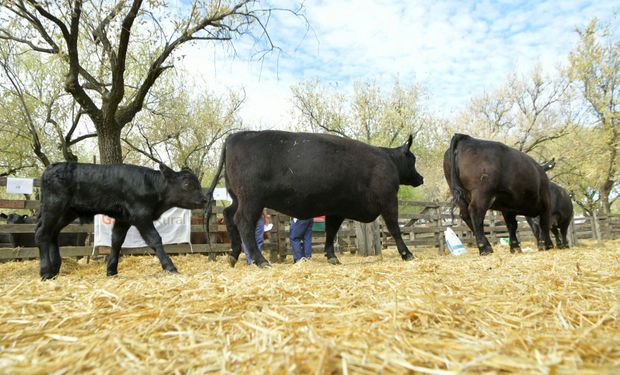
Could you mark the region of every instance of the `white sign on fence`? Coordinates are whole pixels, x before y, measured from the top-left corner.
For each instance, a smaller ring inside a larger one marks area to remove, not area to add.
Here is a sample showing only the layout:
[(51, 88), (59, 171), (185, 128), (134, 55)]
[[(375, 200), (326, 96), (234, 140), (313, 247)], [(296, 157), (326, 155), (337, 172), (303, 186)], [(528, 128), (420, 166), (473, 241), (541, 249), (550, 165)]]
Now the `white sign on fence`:
[[(162, 238), (163, 244), (190, 243), (191, 229), (191, 210), (174, 207), (163, 213), (163, 214), (154, 224), (156, 229)], [(111, 238), (114, 219), (104, 215), (95, 215), (94, 222), (94, 246), (111, 246)], [(124, 248), (136, 248), (149, 246), (144, 241), (136, 228), (132, 225), (127, 233), (126, 238), (122, 246)]]
[(213, 198), (216, 200), (224, 200), (232, 202), (232, 198), (231, 197), (228, 193), (226, 189), (227, 188), (215, 188), (213, 192)]
[(33, 184), (34, 180), (30, 178), (19, 178), (7, 177), (7, 181), (6, 190), (9, 193), (28, 194), (32, 194), (33, 190)]

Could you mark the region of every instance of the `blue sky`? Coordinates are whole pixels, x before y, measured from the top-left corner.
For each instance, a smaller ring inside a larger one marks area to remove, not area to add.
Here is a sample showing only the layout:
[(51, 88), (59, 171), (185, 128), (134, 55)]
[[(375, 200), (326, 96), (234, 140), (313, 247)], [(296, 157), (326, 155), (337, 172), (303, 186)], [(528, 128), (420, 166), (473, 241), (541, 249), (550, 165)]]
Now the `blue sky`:
[[(616, 1), (475, 1), (433, 1), (307, 0), (304, 5), (308, 26), (303, 19), (282, 12), (271, 18), (268, 31), (282, 52), (269, 54), (262, 62), (251, 59), (254, 46), (248, 38), (235, 43), (236, 56), (231, 56), (230, 51), (203, 44), (185, 50), (184, 64), (194, 78), (211, 90), (221, 92), (229, 88), (236, 90), (244, 89), (247, 97), (242, 113), (246, 126), (257, 128), (285, 128), (291, 119), (290, 87), (304, 79), (320, 79), (323, 83), (336, 82), (342, 87), (350, 88), (355, 80), (375, 80), (389, 88), (397, 77), (402, 82), (416, 82), (424, 88), (427, 98), (425, 103), (429, 109), (447, 117), (465, 109), (471, 97), (500, 85), (511, 72), (528, 73), (539, 63), (546, 72), (554, 72), (559, 64), (565, 64), (569, 52), (577, 42), (576, 27), (583, 27), (595, 16), (602, 20), (610, 20), (614, 12), (620, 11), (620, 4)], [(279, 7), (295, 8), (296, 1), (281, 0), (272, 3)]]

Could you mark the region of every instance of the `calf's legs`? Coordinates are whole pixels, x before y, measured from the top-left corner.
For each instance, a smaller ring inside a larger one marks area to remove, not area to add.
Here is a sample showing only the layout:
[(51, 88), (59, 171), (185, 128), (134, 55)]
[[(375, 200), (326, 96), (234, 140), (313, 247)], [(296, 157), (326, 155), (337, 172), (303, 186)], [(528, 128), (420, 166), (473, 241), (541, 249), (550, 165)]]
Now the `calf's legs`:
[(63, 215), (61, 210), (54, 211), (50, 211), (51, 212), (59, 213), (59, 216), (42, 215), (36, 229), (35, 236), (35, 240), (39, 247), (40, 261), (40, 275), (43, 280), (50, 279), (58, 275), (62, 261), (58, 241), (58, 236), (60, 231), (78, 216), (67, 211)]
[(107, 267), (107, 275), (110, 276), (116, 275), (118, 272), (118, 265), (120, 250), (123, 243), (126, 237), (127, 232), (131, 225), (116, 220), (114, 224), (112, 232), (111, 249), (110, 255), (108, 256)]
[[(167, 272), (176, 273), (178, 272), (172, 261), (169, 256), (165, 253), (162, 242), (161, 237), (155, 228), (152, 222), (143, 222), (145, 223), (135, 224), (145, 242), (147, 243), (149, 247), (153, 248), (156, 254), (159, 259), (163, 269), (167, 271)], [(117, 259), (118, 262), (118, 256)]]

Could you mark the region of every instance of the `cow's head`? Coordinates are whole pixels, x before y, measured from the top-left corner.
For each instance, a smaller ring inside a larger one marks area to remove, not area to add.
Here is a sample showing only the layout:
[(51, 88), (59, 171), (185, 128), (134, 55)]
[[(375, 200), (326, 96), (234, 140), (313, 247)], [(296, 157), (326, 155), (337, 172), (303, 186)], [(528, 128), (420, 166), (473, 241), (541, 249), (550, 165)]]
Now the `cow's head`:
[(207, 201), (197, 177), (191, 171), (185, 170), (176, 172), (160, 162), (159, 169), (166, 182), (166, 200), (173, 206), (189, 209), (194, 209), (203, 208)]
[(409, 135), (407, 142), (402, 146), (398, 148), (398, 152), (402, 155), (402, 164), (399, 168), (401, 176), (400, 175), (401, 184), (410, 185), (415, 187), (423, 184), (423, 176), (419, 174), (415, 167), (416, 159), (415, 155), (409, 150), (412, 144), (412, 135)]
[(6, 215), (7, 224), (31, 224), (35, 221), (27, 215), (23, 215), (15, 213), (12, 213), (7, 216)]

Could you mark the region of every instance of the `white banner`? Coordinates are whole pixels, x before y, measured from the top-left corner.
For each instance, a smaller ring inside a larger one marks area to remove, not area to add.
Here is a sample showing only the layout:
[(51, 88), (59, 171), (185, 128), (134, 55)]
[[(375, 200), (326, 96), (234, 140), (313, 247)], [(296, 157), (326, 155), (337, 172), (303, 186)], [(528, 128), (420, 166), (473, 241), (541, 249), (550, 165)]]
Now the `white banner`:
[(19, 178), (7, 177), (7, 181), (6, 190), (9, 193), (32, 194), (33, 190), (33, 179), (29, 178)]
[[(162, 238), (163, 244), (190, 243), (191, 229), (191, 210), (174, 207), (167, 211), (156, 221), (154, 221), (154, 226)], [(104, 215), (95, 215), (94, 222), (94, 246), (111, 246), (111, 238), (114, 219)], [(132, 225), (127, 233), (126, 238), (122, 246), (124, 248), (136, 248), (149, 246), (144, 241), (136, 228)]]

